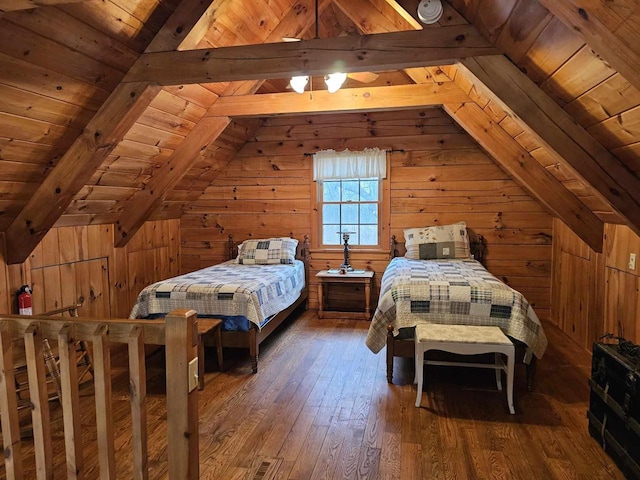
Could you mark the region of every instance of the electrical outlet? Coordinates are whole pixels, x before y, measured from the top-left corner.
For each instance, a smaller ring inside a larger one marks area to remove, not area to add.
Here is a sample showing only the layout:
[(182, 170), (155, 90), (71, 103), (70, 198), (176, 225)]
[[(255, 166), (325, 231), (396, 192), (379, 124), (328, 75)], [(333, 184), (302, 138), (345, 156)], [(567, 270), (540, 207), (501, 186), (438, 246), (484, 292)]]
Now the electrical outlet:
[(636, 268), (636, 254), (634, 253), (630, 253), (628, 267), (631, 270), (635, 270)]
[(196, 357), (190, 361), (188, 366), (189, 392), (193, 391), (198, 385), (198, 357)]

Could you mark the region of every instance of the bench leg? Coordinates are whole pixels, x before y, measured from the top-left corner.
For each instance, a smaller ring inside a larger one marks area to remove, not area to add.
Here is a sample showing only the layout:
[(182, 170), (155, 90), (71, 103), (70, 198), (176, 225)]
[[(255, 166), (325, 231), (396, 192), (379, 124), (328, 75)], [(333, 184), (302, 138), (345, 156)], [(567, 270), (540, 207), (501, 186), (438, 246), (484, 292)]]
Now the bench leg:
[[(502, 391), (502, 369), (504, 368), (497, 368), (495, 369), (496, 381), (498, 391)], [(500, 354), (496, 352), (494, 355), (495, 355), (495, 361), (496, 367), (500, 365), (504, 365), (502, 358)]]

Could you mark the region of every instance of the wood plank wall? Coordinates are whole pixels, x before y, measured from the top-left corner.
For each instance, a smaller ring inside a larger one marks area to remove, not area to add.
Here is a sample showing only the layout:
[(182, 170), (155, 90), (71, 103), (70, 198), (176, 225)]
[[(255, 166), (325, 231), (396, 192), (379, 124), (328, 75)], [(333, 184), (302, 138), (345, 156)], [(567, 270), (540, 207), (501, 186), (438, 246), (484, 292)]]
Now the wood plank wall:
[[(605, 243), (604, 250), (606, 257), (605, 283), (604, 326), (605, 332), (610, 332), (640, 344), (640, 265), (638, 261), (640, 254), (640, 237), (626, 226), (607, 224), (605, 231)], [(636, 253), (636, 265), (634, 270), (629, 268), (629, 258), (631, 253)]]
[[(225, 258), (227, 237), (230, 233), (238, 240), (293, 234), (297, 239), (315, 230), (312, 225), (315, 189), (312, 180), (312, 158), (303, 154), (325, 148), (358, 150), (368, 147), (403, 150), (390, 154), (390, 232), (401, 239), (405, 228), (448, 223), (465, 220), (471, 230), (486, 237), (488, 244), (487, 260), (490, 271), (525, 294), (542, 318), (548, 318), (550, 301), (552, 218), (535, 200), (504, 172), (442, 111), (435, 109), (359, 114), (301, 116), (269, 118), (200, 198), (181, 219), (182, 271), (187, 272), (219, 262)], [(352, 249), (351, 262), (356, 268), (367, 268), (375, 271), (376, 294), (389, 257), (386, 241), (381, 251), (360, 253)], [(341, 263), (343, 250), (323, 251), (312, 249), (311, 308), (317, 307), (315, 273), (330, 266), (335, 267)]]
[(79, 311), (80, 316), (127, 318), (138, 293), (145, 285), (177, 274), (179, 270), (179, 220), (173, 220), (147, 222), (124, 249), (114, 249), (112, 224), (100, 225), (52, 228), (24, 263), (16, 265), (6, 265), (4, 258), (4, 236), (0, 237), (0, 312), (16, 313), (16, 292), (21, 285), (27, 284), (33, 287), (33, 310), (35, 314), (75, 303), (82, 303), (83, 307)]
[(551, 320), (580, 345), (587, 349), (591, 349), (592, 343), (605, 333), (609, 332), (640, 344), (640, 264), (636, 265), (636, 270), (631, 270), (628, 265), (630, 252), (640, 256), (640, 238), (627, 227), (622, 225), (606, 224), (603, 254), (596, 253), (587, 246), (560, 221), (556, 219), (554, 223), (554, 233)]

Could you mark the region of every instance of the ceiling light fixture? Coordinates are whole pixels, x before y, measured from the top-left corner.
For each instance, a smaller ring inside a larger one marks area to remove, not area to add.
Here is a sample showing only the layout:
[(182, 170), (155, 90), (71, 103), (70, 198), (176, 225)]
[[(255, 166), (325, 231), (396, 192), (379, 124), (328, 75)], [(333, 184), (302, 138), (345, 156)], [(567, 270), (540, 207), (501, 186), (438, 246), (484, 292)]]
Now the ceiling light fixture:
[(337, 73), (328, 74), (324, 77), (329, 93), (334, 93), (339, 90), (342, 85), (345, 81), (347, 77), (347, 74), (342, 72), (335, 72)]
[(295, 76), (291, 78), (290, 83), (291, 88), (296, 92), (300, 94), (304, 93), (305, 88), (309, 80), (309, 76)]
[[(347, 78), (347, 74), (342, 72), (335, 72), (337, 73), (325, 74), (324, 79), (329, 93), (334, 93), (339, 90)], [(293, 76), (290, 81), (290, 87), (296, 92), (300, 94), (304, 93), (306, 85), (308, 84), (310, 76)]]
[[(341, 88), (347, 77), (347, 73), (337, 72), (324, 75), (324, 79), (329, 93), (335, 93)], [(310, 79), (310, 76), (293, 76), (290, 81), (290, 87), (296, 92), (300, 94), (304, 93), (305, 88)], [(315, 39), (319, 39), (319, 13), (318, 0), (315, 0)], [(299, 40), (298, 38), (284, 37), (283, 41), (295, 41)], [(311, 84), (311, 90), (314, 85)]]
[(443, 9), (442, 5), (441, 0), (423, 0), (419, 3), (417, 11), (418, 17), (422, 23), (427, 24), (432, 24), (437, 22), (441, 17), (443, 13)]

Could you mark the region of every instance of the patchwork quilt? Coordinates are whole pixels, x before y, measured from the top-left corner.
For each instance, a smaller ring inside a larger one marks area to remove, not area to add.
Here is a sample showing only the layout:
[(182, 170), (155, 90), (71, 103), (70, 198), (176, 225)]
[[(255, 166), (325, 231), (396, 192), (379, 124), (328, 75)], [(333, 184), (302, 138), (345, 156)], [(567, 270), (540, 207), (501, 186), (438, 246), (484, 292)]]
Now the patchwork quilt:
[(161, 281), (145, 287), (139, 295), (130, 315), (130, 319), (141, 318), (156, 314), (165, 314), (177, 308), (191, 308), (201, 315), (243, 316), (259, 327), (265, 319), (285, 309), (295, 302), (305, 286), (305, 274), (303, 262), (297, 260), (292, 264), (256, 265), (237, 264), (231, 260), (226, 262), (199, 270), (188, 274)]
[(392, 324), (396, 336), (400, 328), (413, 327), (419, 323), (433, 323), (457, 325), (475, 325), (498, 326), (506, 334), (526, 344), (534, 355), (541, 358), (547, 346), (547, 340), (537, 315), (522, 294), (503, 283), (485, 269), (479, 262), (470, 259), (432, 260), (414, 260), (403, 257), (392, 258), (382, 278), (379, 302), (369, 329), (366, 344), (375, 354), (386, 345), (387, 325)]

